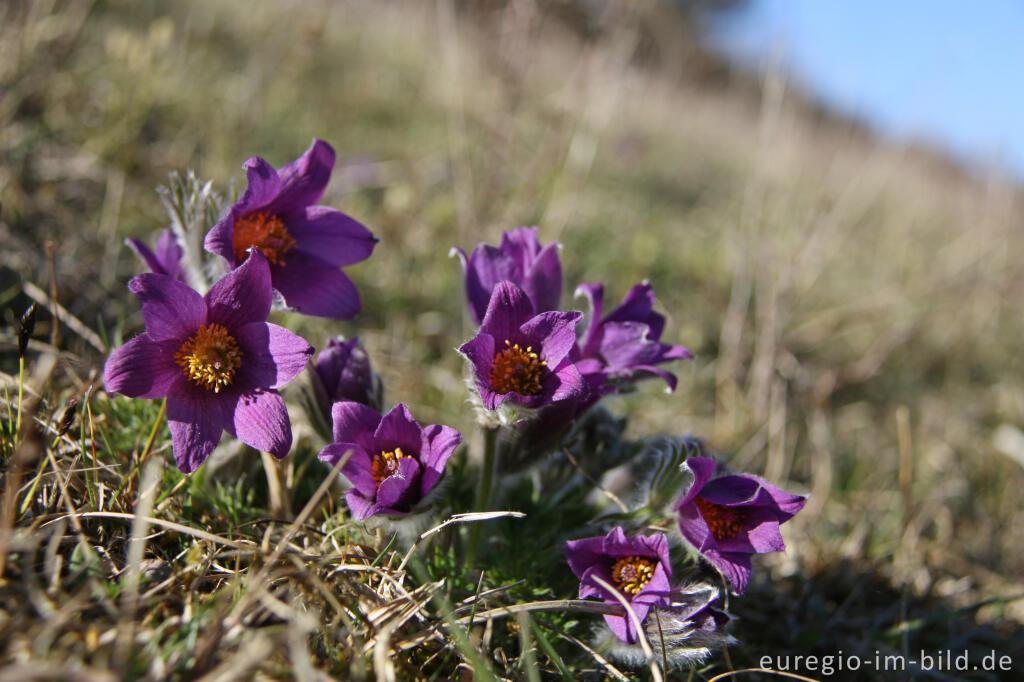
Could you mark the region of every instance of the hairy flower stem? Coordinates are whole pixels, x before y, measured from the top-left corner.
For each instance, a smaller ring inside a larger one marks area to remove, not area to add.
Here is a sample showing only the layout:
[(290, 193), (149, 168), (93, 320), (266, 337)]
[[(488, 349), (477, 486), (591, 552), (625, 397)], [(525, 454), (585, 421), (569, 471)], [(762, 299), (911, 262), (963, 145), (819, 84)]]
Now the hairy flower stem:
[(269, 453), (261, 451), (261, 456), (268, 483), (268, 496), (269, 510), (271, 517), (277, 520), (291, 521), (291, 488), (292, 478), (290, 468), (292, 460), (279, 460)]
[[(491, 494), (497, 450), (497, 441), (498, 427), (483, 427), (484, 438), (483, 459), (481, 469), (480, 481), (477, 490), (477, 497), (474, 510), (479, 512), (489, 510), (491, 502)], [(471, 528), (467, 549), (466, 560), (466, 566), (470, 567), (474, 564), (479, 543), (482, 526), (475, 523)]]

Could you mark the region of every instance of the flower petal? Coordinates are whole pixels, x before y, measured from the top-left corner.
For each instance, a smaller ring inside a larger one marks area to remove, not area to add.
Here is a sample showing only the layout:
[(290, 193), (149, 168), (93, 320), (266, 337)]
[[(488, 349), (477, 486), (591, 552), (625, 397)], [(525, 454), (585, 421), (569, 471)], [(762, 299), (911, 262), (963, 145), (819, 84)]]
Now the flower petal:
[(182, 369), (175, 364), (173, 356), (177, 349), (177, 342), (156, 343), (145, 333), (130, 340), (112, 352), (104, 365), (104, 381), (107, 392), (116, 392), (134, 398), (164, 398), (177, 378), (182, 375)]
[(182, 376), (169, 393), (167, 400), (167, 418), (172, 437), (173, 453), (179, 469), (185, 473), (191, 473), (204, 463), (220, 440), (225, 423), (222, 404), (212, 396), (195, 389), (187, 384), (187, 380)]
[[(605, 613), (604, 618), (606, 623), (612, 632), (617, 638), (626, 643), (633, 644), (637, 642), (637, 638), (634, 629), (627, 616), (618, 616)], [(632, 633), (632, 639), (629, 637)]]
[(258, 450), (270, 453), (280, 459), (287, 455), (291, 447), (292, 437), (290, 422), (283, 398), (274, 390), (254, 389), (239, 396), (234, 406), (232, 426), (234, 432), (238, 439)]
[(603, 313), (603, 303), (604, 287), (602, 283), (595, 283), (591, 284), (579, 284), (574, 295), (586, 297), (589, 302), (591, 309), (586, 330), (582, 335), (580, 344), (583, 356), (590, 356), (596, 353), (598, 339), (596, 333), (601, 325), (601, 317)]
[(322, 206), (311, 206), (286, 217), (285, 221), (288, 231), (296, 242), (294, 250), (318, 257), (329, 265), (339, 267), (361, 262), (370, 256), (379, 240), (362, 224), (338, 210)]
[(356, 489), (352, 488), (345, 492), (346, 501), (354, 518), (358, 520), (364, 520), (383, 510), (376, 502), (372, 499), (366, 497)]
[(160, 235), (157, 242), (155, 256), (161, 265), (165, 273), (169, 276), (176, 279), (182, 279), (181, 274), (181, 260), (183, 256), (183, 249), (178, 243), (173, 230), (169, 229), (165, 229)]
[(555, 402), (583, 397), (588, 389), (587, 382), (572, 363), (566, 362), (557, 371), (552, 373), (544, 382), (544, 394), (550, 390), (550, 401)]
[(350, 319), (361, 311), (361, 300), (355, 285), (345, 273), (315, 256), (294, 249), (286, 256), (284, 265), (273, 265), (271, 269), (274, 288), (280, 292), (289, 306), (304, 314), (334, 319)]
[(195, 291), (183, 283), (167, 276), (150, 273), (146, 273), (133, 278), (127, 286), (140, 300), (147, 334), (154, 341), (174, 340), (182, 343), (196, 332), (199, 327), (207, 322), (207, 309), (202, 297)]
[(397, 471), (383, 480), (377, 490), (376, 503), (386, 510), (404, 513), (421, 499), (419, 492), (418, 480), (421, 469), (420, 462), (411, 457), (404, 457), (397, 460)]
[(750, 554), (740, 553), (719, 552), (712, 549), (703, 555), (729, 580), (737, 594), (742, 594), (745, 590), (749, 581), (752, 567)]
[(497, 247), (481, 244), (474, 248), (467, 260), (461, 248), (456, 251), (462, 256), (465, 269), (465, 282), (468, 301), (475, 320), (479, 324), (483, 323), (495, 286), (504, 280), (519, 281), (521, 273), (514, 259)]
[(409, 455), (415, 454), (417, 460), (422, 455), (421, 450), (423, 438), (423, 430), (404, 404), (399, 403), (381, 419), (374, 433), (375, 442), (380, 449), (390, 451), (400, 447)]
[(559, 257), (559, 247), (557, 242), (552, 242), (542, 249), (527, 271), (524, 288), (533, 302), (537, 312), (553, 310), (558, 308), (562, 290), (562, 272)]
[(576, 343), (576, 327), (583, 316), (580, 312), (562, 312), (552, 311), (539, 314), (525, 322), (520, 327), (521, 334), (528, 340), (537, 342), (540, 346), (540, 357), (551, 366), (555, 366), (565, 358)]
[(314, 138), (309, 148), (297, 159), (276, 171), (281, 183), (273, 204), (274, 213), (282, 213), (315, 204), (320, 200), (329, 181), (335, 162), (335, 152), (327, 142)]
[(359, 491), (366, 497), (373, 498), (376, 493), (376, 483), (372, 475), (372, 467), (373, 455), (356, 443), (336, 443), (326, 446), (320, 453), (319, 458), (333, 467), (347, 453), (351, 451), (351, 454), (346, 462), (342, 465), (341, 472), (352, 484)]
[(335, 441), (339, 443), (357, 443), (367, 450), (375, 454), (378, 448), (374, 440), (373, 435), (382, 418), (375, 410), (362, 404), (350, 401), (336, 402), (332, 407), (333, 435)]
[(430, 425), (423, 429), (423, 443), (420, 458), (424, 468), (421, 477), (421, 494), (425, 496), (435, 485), (441, 476), (449, 459), (462, 440), (462, 434), (452, 427), (440, 425)]
[(506, 395), (495, 393), (490, 387), (490, 373), (494, 362), (495, 352), (495, 339), (489, 334), (482, 332), (462, 346), (457, 350), (470, 362), (473, 367), (476, 385), (484, 405), (488, 409), (494, 409), (506, 399)]
[(234, 334), (242, 355), (242, 373), (254, 386), (277, 389), (287, 384), (305, 368), (314, 351), (311, 345), (302, 338), (287, 329), (271, 323), (263, 322), (253, 322), (239, 327)]
[(694, 476), (693, 482), (685, 495), (676, 504), (675, 509), (680, 509), (685, 505), (691, 502), (704, 488), (714, 473), (716, 465), (714, 459), (706, 457), (692, 457), (686, 460), (685, 464), (690, 470)]
[(269, 314), (272, 302), (270, 273), (266, 259), (257, 249), (253, 249), (245, 262), (230, 272), (213, 285), (205, 297), (209, 311), (208, 322), (224, 325), (230, 332), (235, 333), (245, 324), (253, 322), (265, 322)]
[(235, 216), (235, 209), (233, 208), (208, 231), (204, 239), (204, 249), (209, 252), (220, 256), (227, 262), (228, 266), (232, 268), (236, 265), (235, 260), (233, 240)]
[(499, 344), (505, 340), (509, 340), (514, 343), (520, 340), (519, 328), (534, 316), (534, 308), (528, 297), (520, 288), (510, 281), (506, 280), (499, 283), (494, 287), (480, 331), (489, 334), (494, 337)]
[(256, 211), (267, 206), (277, 198), (282, 189), (282, 181), (277, 171), (265, 160), (260, 157), (251, 157), (243, 165), (246, 171), (247, 181), (247, 188), (241, 199), (232, 208), (232, 213), (236, 215), (245, 215)]
[(745, 508), (750, 510), (751, 516), (746, 519), (745, 524), (747, 532), (742, 536), (718, 542), (718, 549), (725, 552), (767, 553), (785, 550), (785, 544), (780, 532), (780, 524), (769, 510), (761, 508)]
[(620, 304), (607, 315), (603, 322), (637, 322), (648, 325), (650, 332), (650, 338), (655, 340), (659, 339), (664, 328), (665, 317), (653, 311), (656, 296), (650, 283), (646, 282), (633, 286)]
[(717, 546), (714, 536), (697, 506), (692, 500), (677, 508), (678, 515), (677, 519), (681, 534), (697, 551), (702, 553)]

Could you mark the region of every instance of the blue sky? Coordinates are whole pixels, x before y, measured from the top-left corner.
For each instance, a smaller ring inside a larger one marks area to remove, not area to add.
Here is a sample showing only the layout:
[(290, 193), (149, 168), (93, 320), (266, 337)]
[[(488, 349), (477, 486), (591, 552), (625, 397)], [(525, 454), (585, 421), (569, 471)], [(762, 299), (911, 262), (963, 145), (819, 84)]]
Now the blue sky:
[(722, 16), (712, 24), (713, 42), (752, 66), (781, 65), (808, 89), (837, 110), (849, 112), (869, 122), (877, 131), (896, 139), (916, 138), (939, 144), (971, 164), (1003, 166), (1019, 179), (1024, 179), (1024, 0), (991, 0), (977, 3), (947, 0), (751, 0), (744, 9)]

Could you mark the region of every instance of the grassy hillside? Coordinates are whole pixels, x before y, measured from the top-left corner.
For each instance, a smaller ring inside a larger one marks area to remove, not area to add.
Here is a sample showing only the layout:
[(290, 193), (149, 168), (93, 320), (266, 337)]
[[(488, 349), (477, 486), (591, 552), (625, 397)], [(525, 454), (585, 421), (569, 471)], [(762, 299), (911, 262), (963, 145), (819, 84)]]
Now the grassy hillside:
[[(265, 560), (289, 526), (267, 521), (267, 497), (256, 460), (235, 479), (184, 481), (171, 465), (169, 437), (152, 402), (109, 398), (99, 389), (105, 352), (143, 329), (139, 307), (124, 285), (141, 267), (122, 238), (152, 239), (167, 222), (155, 189), (173, 171), (191, 169), (225, 193), (244, 185), (241, 162), (257, 154), (280, 167), (320, 136), (339, 150), (339, 164), (323, 202), (357, 217), (382, 239), (371, 259), (348, 269), (363, 295), (364, 313), (343, 325), (288, 314), (285, 323), (317, 345), (336, 333), (361, 336), (393, 402), (406, 402), (422, 423), (445, 423), (473, 433), (457, 346), (473, 335), (451, 247), (497, 242), (502, 230), (537, 224), (544, 242), (559, 240), (567, 285), (601, 281), (616, 302), (635, 283), (649, 278), (669, 319), (664, 337), (694, 350), (696, 361), (676, 366), (681, 386), (669, 396), (653, 384), (610, 405), (629, 420), (629, 436), (694, 432), (735, 466), (812, 497), (805, 510), (784, 529), (788, 551), (761, 558), (749, 593), (733, 604), (739, 645), (692, 677), (701, 680), (778, 653), (970, 651), (973, 659), (995, 649), (1023, 667), (1024, 483), (1024, 308), (1024, 196), (998, 176), (973, 176), (919, 151), (876, 143), (853, 123), (817, 114), (780, 74), (755, 83), (699, 78), (658, 3), (611, 3), (586, 39), (522, 1), (468, 14), (448, 2), (185, 2), (12, 2), (0, 9), (0, 292), (5, 316), (1, 366), (9, 406), (18, 390), (17, 318), (33, 298), (42, 308), (28, 357), (28, 402), (43, 421), (59, 421), (68, 398), (79, 397), (76, 422), (65, 441), (30, 439), (14, 454), (6, 415), (4, 565), (0, 595), (0, 663), (28, 678), (175, 676), (374, 679), (403, 637), (427, 641), (392, 657), (398, 679), (453, 679), (469, 645), (449, 649), (455, 635), (387, 627), (406, 614), (413, 625), (444, 610), (414, 590), (459, 570), (459, 557), (436, 552), (420, 572), (399, 576), (385, 536), (366, 536), (344, 520), (334, 491), (286, 544), (285, 563)], [(518, 635), (501, 623), (487, 658), (499, 676), (558, 675), (552, 645), (575, 671), (606, 670), (557, 631), (587, 640), (590, 621), (559, 614), (537, 630), (552, 641), (521, 658)], [(143, 568), (129, 562), (132, 517), (137, 504), (151, 504), (152, 516), (211, 534), (197, 537), (167, 526), (152, 528)], [(297, 424), (296, 514), (326, 473), (308, 462), (320, 446), (309, 428)], [(381, 566), (375, 577), (335, 570), (338, 555)], [(453, 602), (473, 594), (477, 577), (463, 575), (446, 586)], [(508, 601), (571, 596), (534, 584)], [(498, 570), (485, 578), (491, 588), (519, 579)], [(56, 325), (46, 305), (54, 293), (64, 309)]]

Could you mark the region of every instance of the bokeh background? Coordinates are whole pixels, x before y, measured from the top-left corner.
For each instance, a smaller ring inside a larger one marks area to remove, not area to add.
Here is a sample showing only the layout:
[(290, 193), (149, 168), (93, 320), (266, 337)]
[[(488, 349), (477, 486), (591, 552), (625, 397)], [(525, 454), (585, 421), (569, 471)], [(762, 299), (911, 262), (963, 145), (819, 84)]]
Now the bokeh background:
[[(1008, 652), (1024, 670), (1024, 504), (1024, 363), (1024, 200), (1018, 144), (998, 131), (999, 120), (1020, 121), (1019, 54), (1004, 50), (979, 67), (1006, 74), (995, 85), (1019, 98), (995, 99), (970, 91), (957, 95), (990, 135), (967, 138), (922, 115), (944, 105), (947, 66), (926, 61), (920, 83), (897, 69), (943, 47), (938, 26), (955, 26), (968, 46), (1003, 44), (983, 26), (1012, 25), (1012, 14), (981, 26), (908, 12), (906, 40), (881, 40), (868, 29), (896, 21), (874, 2), (862, 24), (842, 16), (785, 25), (786, 16), (806, 17), (815, 3), (788, 12), (771, 3), (584, 0), (201, 2), (12, 0), (0, 6), (0, 303), (3, 313), (3, 380), (13, 386), (17, 318), (29, 302), (55, 294), (67, 313), (59, 334), (61, 380), (80, 386), (98, 382), (104, 354), (74, 322), (98, 335), (101, 348), (142, 330), (141, 315), (124, 284), (141, 266), (122, 240), (128, 235), (152, 241), (168, 222), (154, 188), (172, 172), (193, 169), (223, 192), (244, 181), (241, 162), (256, 154), (279, 166), (299, 156), (315, 135), (332, 143), (340, 159), (324, 201), (355, 216), (382, 238), (371, 260), (348, 269), (364, 296), (364, 312), (353, 322), (339, 324), (294, 317), (287, 322), (317, 345), (337, 333), (362, 337), (393, 401), (406, 401), (423, 422), (471, 427), (456, 347), (472, 334), (451, 247), (497, 242), (503, 229), (538, 224), (542, 241), (560, 240), (567, 286), (601, 280), (616, 301), (637, 281), (650, 279), (669, 322), (664, 338), (693, 349), (697, 360), (677, 367), (681, 387), (669, 395), (653, 384), (612, 404), (629, 418), (631, 435), (695, 433), (738, 468), (811, 496), (807, 509), (783, 530), (789, 551), (761, 559), (750, 594), (737, 603), (738, 663), (781, 652), (964, 650)], [(895, 123), (883, 107), (908, 91), (924, 104), (896, 103), (912, 120)], [(821, 43), (845, 50), (835, 61), (867, 72), (807, 68), (830, 60)], [(855, 86), (890, 71), (879, 94), (861, 95)], [(43, 311), (35, 335), (42, 349), (54, 325)], [(848, 29), (849, 44), (826, 39), (828, 26)]]

